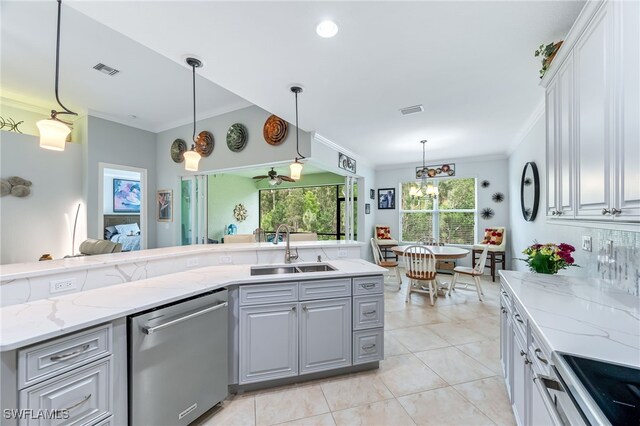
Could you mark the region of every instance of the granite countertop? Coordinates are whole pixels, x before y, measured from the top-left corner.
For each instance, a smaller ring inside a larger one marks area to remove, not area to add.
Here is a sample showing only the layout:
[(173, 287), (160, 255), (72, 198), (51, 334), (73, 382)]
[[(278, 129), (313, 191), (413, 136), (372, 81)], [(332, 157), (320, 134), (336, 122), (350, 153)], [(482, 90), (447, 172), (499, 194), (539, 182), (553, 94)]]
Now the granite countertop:
[(568, 353), (615, 363), (640, 367), (640, 298), (606, 286), (601, 280), (595, 279), (510, 271), (499, 271), (504, 281), (517, 301), (524, 309), (545, 342), (552, 351)]
[[(276, 244), (264, 242), (260, 243), (205, 244), (169, 247), (91, 256), (83, 256), (39, 262), (32, 262), (0, 265), (0, 280), (5, 281), (38, 276), (61, 272), (68, 272), (76, 270), (96, 268), (116, 264), (123, 264), (181, 256), (223, 252), (279, 250), (284, 250), (286, 244), (282, 243)], [(327, 241), (299, 241), (290, 243), (291, 248), (323, 248), (360, 247), (366, 243), (356, 241), (331, 240)]]
[(361, 276), (381, 274), (386, 270), (361, 259), (347, 259), (322, 262), (334, 266), (337, 271), (250, 276), (251, 265), (231, 265), (206, 267), (117, 285), (0, 308), (0, 351), (11, 350), (119, 318), (216, 289), (233, 285), (334, 278), (348, 276)]

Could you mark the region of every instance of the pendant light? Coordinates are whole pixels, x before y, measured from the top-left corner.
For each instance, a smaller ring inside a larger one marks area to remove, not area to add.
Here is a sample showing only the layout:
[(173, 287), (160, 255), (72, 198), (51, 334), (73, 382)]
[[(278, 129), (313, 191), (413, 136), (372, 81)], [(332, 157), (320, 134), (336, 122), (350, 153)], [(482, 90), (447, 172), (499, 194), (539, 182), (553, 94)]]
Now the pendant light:
[(69, 126), (72, 124), (59, 119), (58, 116), (64, 114), (77, 116), (77, 114), (64, 106), (60, 101), (58, 92), (59, 80), (60, 35), (61, 17), (61, 0), (58, 0), (56, 49), (55, 78), (55, 94), (56, 100), (63, 111), (51, 110), (51, 118), (38, 121), (36, 124), (39, 130), (40, 136), (40, 147), (46, 149), (60, 151), (64, 151), (66, 139), (71, 130)]
[(184, 152), (185, 170), (190, 171), (198, 171), (198, 167), (201, 156), (196, 150), (196, 79), (195, 69), (202, 67), (202, 62), (195, 58), (189, 57), (185, 60), (187, 64), (192, 67), (193, 85), (193, 132), (192, 139), (193, 143), (190, 150)]
[(420, 187), (416, 190), (410, 190), (410, 195), (419, 196), (423, 196), (435, 198), (438, 196), (439, 192), (437, 187), (431, 182), (427, 182), (427, 170), (425, 158), (425, 147), (428, 140), (423, 140), (420, 142), (422, 145), (422, 150), (423, 154), (422, 159), (422, 165), (421, 182)]
[(296, 143), (296, 149), (297, 157), (295, 157), (294, 162), (290, 166), (290, 175), (291, 179), (298, 180), (300, 179), (302, 174), (303, 164), (299, 160), (306, 159), (299, 151), (299, 140), (298, 117), (298, 94), (303, 91), (302, 87), (298, 86), (293, 86), (289, 89), (295, 94), (295, 111)]

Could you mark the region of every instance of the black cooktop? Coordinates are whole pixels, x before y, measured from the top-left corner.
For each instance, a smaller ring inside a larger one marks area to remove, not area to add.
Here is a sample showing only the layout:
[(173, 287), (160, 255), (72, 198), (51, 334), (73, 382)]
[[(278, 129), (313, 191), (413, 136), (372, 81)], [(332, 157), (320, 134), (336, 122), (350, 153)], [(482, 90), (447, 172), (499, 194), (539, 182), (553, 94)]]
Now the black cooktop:
[(640, 425), (640, 369), (633, 368), (565, 354), (562, 356), (602, 412), (613, 425)]

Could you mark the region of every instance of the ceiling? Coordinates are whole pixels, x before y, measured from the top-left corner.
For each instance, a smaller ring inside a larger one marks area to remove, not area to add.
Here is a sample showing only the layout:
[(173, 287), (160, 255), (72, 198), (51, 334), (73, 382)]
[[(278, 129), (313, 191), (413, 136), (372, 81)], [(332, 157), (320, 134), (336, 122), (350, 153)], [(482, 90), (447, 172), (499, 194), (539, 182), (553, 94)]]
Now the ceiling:
[[(150, 131), (156, 132), (188, 123), (193, 120), (191, 69), (186, 64), (173, 61), (69, 7), (65, 0), (62, 7), (60, 82), (59, 86), (61, 102), (78, 113), (87, 113)], [(1, 5), (1, 86), (3, 98), (43, 108), (45, 112), (57, 107), (54, 92), (57, 1), (2, 1)], [(198, 117), (206, 117), (249, 106), (249, 102), (202, 77), (198, 77), (196, 82), (198, 97)], [(121, 72), (112, 77), (96, 71), (93, 66), (100, 62), (117, 69)]]
[[(539, 61), (532, 54), (540, 43), (563, 39), (584, 4), (580, 1), (332, 2), (109, 1), (65, 0), (63, 21), (62, 98), (93, 111), (124, 117), (138, 115), (136, 127), (155, 129), (176, 121), (188, 122), (190, 81), (182, 61), (187, 54), (197, 54), (206, 64), (198, 73), (215, 84), (198, 83), (200, 110), (225, 112), (252, 103), (294, 122), (293, 96), (288, 89), (292, 83), (302, 84), (306, 90), (300, 96), (300, 127), (315, 132), (363, 157), (376, 167), (421, 162), (421, 139), (428, 139), (427, 156), (429, 160), (506, 154), (543, 98), (543, 89), (538, 86)], [(16, 4), (2, 1), (2, 86), (32, 96), (52, 93), (55, 22), (55, 1)], [(341, 29), (334, 39), (322, 39), (315, 34), (316, 24), (327, 17), (335, 20)], [(90, 68), (99, 61), (123, 71), (112, 79)], [(399, 108), (423, 103), (425, 112), (402, 117)], [(83, 20), (78, 11), (97, 21)], [(24, 51), (34, 52), (25, 59)]]

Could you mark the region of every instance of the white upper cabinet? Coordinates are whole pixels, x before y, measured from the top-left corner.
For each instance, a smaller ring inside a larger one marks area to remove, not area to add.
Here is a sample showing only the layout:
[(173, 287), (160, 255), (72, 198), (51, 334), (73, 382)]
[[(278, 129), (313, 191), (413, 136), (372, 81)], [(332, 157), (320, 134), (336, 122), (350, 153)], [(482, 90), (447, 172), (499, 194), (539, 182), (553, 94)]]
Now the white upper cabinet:
[(547, 216), (562, 219), (577, 219), (624, 222), (637, 222), (640, 218), (640, 2), (588, 2), (566, 40), (542, 83), (546, 88), (547, 124)]
[(611, 3), (606, 3), (599, 11), (574, 48), (575, 76), (576, 136), (576, 161), (577, 202), (576, 216), (582, 218), (601, 219), (603, 210), (609, 208), (611, 192), (611, 160), (612, 148), (611, 104), (612, 84), (611, 65), (613, 43), (612, 36), (612, 22)]

